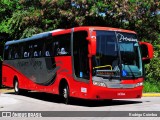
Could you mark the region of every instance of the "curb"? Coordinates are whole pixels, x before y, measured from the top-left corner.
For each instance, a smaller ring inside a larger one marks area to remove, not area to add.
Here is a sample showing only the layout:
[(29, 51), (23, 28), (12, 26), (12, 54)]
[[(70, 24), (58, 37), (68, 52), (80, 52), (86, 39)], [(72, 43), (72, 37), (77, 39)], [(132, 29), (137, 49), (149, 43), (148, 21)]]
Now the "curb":
[(160, 93), (143, 93), (142, 96), (145, 97), (160, 97)]
[(15, 91), (12, 89), (6, 89), (2, 88), (4, 89), (0, 89), (0, 93), (4, 93), (13, 92)]

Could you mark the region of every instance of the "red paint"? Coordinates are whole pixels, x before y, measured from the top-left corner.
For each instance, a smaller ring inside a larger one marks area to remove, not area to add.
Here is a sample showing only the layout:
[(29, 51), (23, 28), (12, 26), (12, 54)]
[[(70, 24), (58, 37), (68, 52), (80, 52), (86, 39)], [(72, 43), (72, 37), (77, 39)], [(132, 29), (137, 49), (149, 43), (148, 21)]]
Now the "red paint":
[(142, 60), (151, 59), (153, 58), (153, 54), (154, 52), (152, 44), (145, 42), (140, 42), (138, 43), (142, 46), (145, 46), (146, 48), (147, 53), (148, 51), (148, 56), (142, 58)]

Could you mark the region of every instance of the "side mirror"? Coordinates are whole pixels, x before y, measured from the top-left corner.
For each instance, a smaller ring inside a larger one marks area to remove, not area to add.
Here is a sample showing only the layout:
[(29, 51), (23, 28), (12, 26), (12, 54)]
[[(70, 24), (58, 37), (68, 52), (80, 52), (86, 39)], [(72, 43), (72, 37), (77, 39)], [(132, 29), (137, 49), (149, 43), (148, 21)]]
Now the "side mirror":
[(149, 60), (153, 58), (153, 50), (154, 52), (152, 44), (145, 42), (139, 42), (141, 48), (142, 54), (142, 61), (146, 64), (147, 64), (151, 61)]
[(87, 36), (87, 40), (89, 41), (89, 48), (88, 46), (89, 55), (91, 56), (96, 54), (96, 32), (94, 31), (93, 30), (88, 38)]

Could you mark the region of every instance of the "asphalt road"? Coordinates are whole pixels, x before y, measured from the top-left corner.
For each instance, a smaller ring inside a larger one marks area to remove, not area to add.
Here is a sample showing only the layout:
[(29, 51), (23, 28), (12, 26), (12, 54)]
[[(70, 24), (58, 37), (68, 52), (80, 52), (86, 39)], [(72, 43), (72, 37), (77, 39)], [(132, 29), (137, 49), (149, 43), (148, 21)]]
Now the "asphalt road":
[[(117, 100), (109, 101), (94, 101), (82, 100), (72, 99), (71, 104), (67, 105), (61, 102), (59, 97), (56, 95), (49, 94), (45, 93), (34, 92), (30, 92), (25, 95), (15, 95), (11, 91), (11, 93), (0, 94), (0, 111), (107, 111), (105, 112), (114, 111), (160, 111), (160, 97), (143, 97), (140, 99)], [(95, 120), (99, 119), (106, 119), (109, 117), (87, 117), (89, 118), (81, 117), (76, 118), (77, 120), (91, 119)], [(6, 118), (2, 117), (3, 119), (0, 116), (0, 120), (10, 120), (12, 118)], [(145, 117), (145, 119), (153, 119), (151, 120), (158, 119), (159, 118), (155, 117), (149, 118), (150, 117)], [(130, 120), (134, 119), (136, 120), (140, 118), (141, 117), (131, 117)], [(64, 117), (56, 117), (56, 119), (67, 119)], [(125, 117), (123, 118), (119, 117), (118, 119), (122, 119), (124, 120), (128, 118), (129, 117)], [(75, 118), (75, 117), (70, 117), (72, 118), (66, 117), (70, 120), (75, 119)], [(23, 119), (24, 120), (32, 120), (29, 118), (24, 118)], [(33, 118), (36, 120), (42, 120), (39, 118)], [(53, 119), (52, 117), (48, 118), (48, 117), (44, 119)], [(20, 118), (19, 117), (15, 119), (18, 120), (23, 118)], [(96, 113), (97, 112), (93, 113), (96, 114)], [(111, 118), (114, 119), (116, 118)]]

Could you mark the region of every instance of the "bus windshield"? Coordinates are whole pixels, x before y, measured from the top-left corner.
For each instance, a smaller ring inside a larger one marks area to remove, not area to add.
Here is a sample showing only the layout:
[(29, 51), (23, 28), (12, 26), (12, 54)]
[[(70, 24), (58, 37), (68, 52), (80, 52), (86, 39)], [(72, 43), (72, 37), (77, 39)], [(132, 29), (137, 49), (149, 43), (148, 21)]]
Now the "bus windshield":
[(92, 57), (93, 69), (93, 76), (109, 78), (108, 79), (120, 78), (120, 77), (124, 79), (133, 78), (131, 79), (137, 78), (142, 76), (142, 64), (139, 46), (136, 34), (120, 32), (110, 31), (96, 31), (96, 40), (97, 44), (96, 51), (96, 55)]

